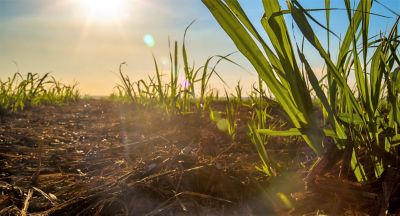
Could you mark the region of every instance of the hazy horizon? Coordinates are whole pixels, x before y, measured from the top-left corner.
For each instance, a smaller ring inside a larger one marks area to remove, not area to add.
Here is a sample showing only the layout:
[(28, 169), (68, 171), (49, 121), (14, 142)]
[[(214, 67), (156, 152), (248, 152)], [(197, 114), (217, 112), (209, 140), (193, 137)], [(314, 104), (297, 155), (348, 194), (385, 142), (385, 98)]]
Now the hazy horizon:
[[(105, 0), (99, 0), (94, 5), (92, 0), (39, 0), (35, 1), (13, 0), (5, 0), (0, 3), (0, 48), (3, 52), (0, 58), (0, 79), (4, 79), (18, 70), (24, 74), (30, 72), (43, 74), (48, 72), (65, 82), (71, 83), (75, 80), (80, 83), (79, 87), (83, 94), (102, 96), (109, 95), (119, 80), (117, 73), (120, 62), (128, 62), (123, 71), (136, 80), (154, 74), (153, 53), (156, 57), (164, 74), (169, 71), (169, 62), (168, 39), (177, 40), (181, 46), (184, 31), (186, 27), (192, 20), (197, 20), (188, 32), (187, 41), (187, 46), (190, 62), (195, 62), (198, 67), (210, 56), (219, 54), (223, 55), (236, 51), (234, 44), (222, 30), (207, 9), (200, 0), (115, 0), (121, 5), (113, 6), (108, 3), (104, 4), (109, 7), (100, 7)], [(232, 90), (239, 79), (243, 85), (246, 92), (258, 78), (252, 67), (240, 53), (236, 53), (231, 58), (243, 66), (245, 70), (228, 63), (221, 64), (218, 71)], [(380, 5), (376, 3), (372, 12), (388, 16), (388, 18), (373, 16), (371, 27), (371, 35), (376, 34), (381, 30), (387, 30), (393, 25), (396, 16)], [(251, 1), (241, 0), (240, 2), (258, 29), (262, 29), (259, 20), (262, 15), (261, 1)], [(344, 11), (331, 11), (332, 27), (339, 35), (343, 35), (344, 27), (348, 22)], [(322, 61), (316, 53), (310, 46), (306, 46), (313, 68), (318, 72), (322, 67)], [(324, 1), (300, 1), (306, 8), (324, 8)], [(381, 2), (396, 12), (400, 12), (398, 0), (381, 0)], [(341, 0), (331, 0), (332, 7), (343, 8)], [(211, 85), (221, 90), (223, 85), (215, 77)], [(314, 14), (321, 19), (321, 23), (325, 22), (325, 12), (319, 12)], [(316, 34), (321, 34), (324, 42), (325, 30), (319, 28)], [(338, 40), (332, 39), (333, 52)], [(283, 0), (282, 7), (286, 7)], [(14, 63), (18, 63), (18, 69)], [(295, 29), (294, 35), (298, 34)]]

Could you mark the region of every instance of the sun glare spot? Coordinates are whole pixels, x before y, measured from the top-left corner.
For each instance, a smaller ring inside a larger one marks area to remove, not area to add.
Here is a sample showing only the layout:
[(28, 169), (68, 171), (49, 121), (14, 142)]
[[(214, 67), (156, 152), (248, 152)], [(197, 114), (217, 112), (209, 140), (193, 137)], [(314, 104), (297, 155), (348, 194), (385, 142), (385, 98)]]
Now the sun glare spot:
[(221, 120), (220, 118), (217, 122), (217, 128), (221, 131), (227, 131), (228, 129), (228, 120), (223, 118)]
[(122, 0), (80, 0), (79, 2), (82, 7), (86, 12), (90, 21), (115, 21), (116, 19), (123, 18), (126, 14), (127, 13), (123, 13), (124, 1)]
[(170, 59), (168, 57), (164, 56), (163, 57), (162, 55), (161, 60), (162, 65), (167, 66), (169, 65), (170, 61)]
[(149, 47), (151, 48), (155, 46), (155, 41), (152, 35), (148, 34), (146, 34), (143, 39), (145, 44)]
[(182, 87), (183, 88), (186, 90), (189, 88), (190, 84), (189, 80), (185, 79), (184, 80), (183, 79), (181, 83)]

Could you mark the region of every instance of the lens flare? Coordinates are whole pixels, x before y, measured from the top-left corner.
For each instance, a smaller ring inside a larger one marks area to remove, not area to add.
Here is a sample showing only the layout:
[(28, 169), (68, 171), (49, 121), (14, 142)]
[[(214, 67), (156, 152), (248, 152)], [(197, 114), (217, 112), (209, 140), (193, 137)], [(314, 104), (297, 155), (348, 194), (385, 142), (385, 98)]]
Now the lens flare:
[(217, 122), (217, 127), (219, 130), (224, 132), (228, 130), (228, 125), (229, 123), (227, 119), (223, 118), (221, 120), (220, 118)]
[(148, 34), (146, 34), (143, 39), (145, 44), (149, 47), (151, 48), (155, 46), (155, 41), (152, 35)]
[(187, 90), (188, 89), (189, 89), (190, 84), (189, 80), (185, 79), (183, 80), (182, 80), (181, 84), (183, 89)]
[(162, 65), (167, 66), (169, 65), (170, 61), (170, 59), (168, 57), (164, 56), (163, 57), (162, 55), (161, 60)]

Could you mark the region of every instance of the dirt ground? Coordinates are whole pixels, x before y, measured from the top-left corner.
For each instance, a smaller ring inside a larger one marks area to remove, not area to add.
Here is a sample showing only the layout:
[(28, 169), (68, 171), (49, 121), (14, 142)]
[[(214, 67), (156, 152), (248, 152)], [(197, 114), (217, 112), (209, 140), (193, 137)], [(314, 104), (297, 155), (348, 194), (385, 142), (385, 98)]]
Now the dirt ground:
[[(271, 181), (254, 167), (261, 164), (257, 153), (246, 136), (246, 122), (249, 117), (249, 109), (240, 109), (237, 140), (233, 142), (225, 133), (221, 132), (209, 118), (196, 113), (187, 115), (167, 116), (159, 109), (117, 104), (106, 100), (83, 100), (77, 103), (63, 106), (40, 106), (2, 117), (0, 124), (0, 215), (133, 215), (314, 215), (321, 213), (353, 215), (364, 211), (373, 197), (350, 207), (341, 202), (339, 197), (328, 197), (322, 193), (318, 195), (304, 189), (304, 169), (295, 166)], [(276, 139), (270, 147), (273, 157), (281, 160), (283, 166), (296, 162), (308, 163), (314, 157), (299, 140), (282, 145), (283, 140)], [(351, 198), (352, 194), (346, 194)]]

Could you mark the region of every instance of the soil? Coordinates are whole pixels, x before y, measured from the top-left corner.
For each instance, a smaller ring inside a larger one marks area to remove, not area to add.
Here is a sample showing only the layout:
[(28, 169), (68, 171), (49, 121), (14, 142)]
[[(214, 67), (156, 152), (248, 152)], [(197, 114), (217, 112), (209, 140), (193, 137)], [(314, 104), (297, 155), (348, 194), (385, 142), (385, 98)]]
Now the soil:
[[(308, 168), (316, 156), (298, 139), (272, 139), (269, 147), (271, 156), (283, 167), (292, 167), (276, 178), (270, 179), (254, 168), (261, 165), (258, 154), (246, 135), (247, 123), (250, 116), (248, 108), (242, 107), (239, 112), (237, 140), (233, 141), (210, 121), (208, 116), (197, 113), (182, 115), (166, 115), (162, 109), (120, 104), (105, 100), (82, 100), (76, 103), (62, 106), (45, 105), (31, 108), (24, 111), (3, 116), (0, 125), (0, 215), (113, 215), (265, 215), (368, 214), (376, 197), (373, 192), (357, 200), (356, 192), (362, 187), (349, 182), (334, 181), (328, 176), (321, 176), (317, 180), (328, 187), (318, 188), (318, 184), (313, 185), (314, 190), (306, 189), (303, 179), (307, 172), (300, 164)], [(224, 104), (215, 104), (215, 109), (224, 109)], [(337, 185), (343, 186), (343, 193), (337, 192)], [(343, 201), (342, 196), (350, 198)]]

